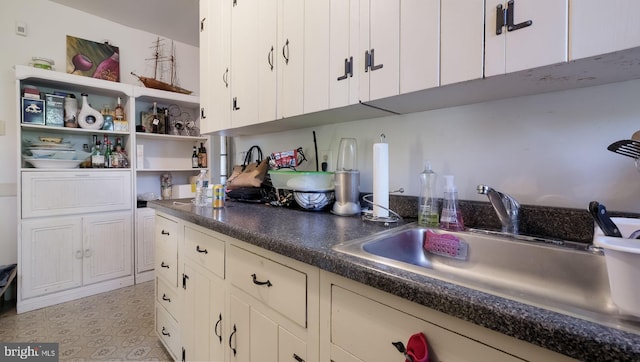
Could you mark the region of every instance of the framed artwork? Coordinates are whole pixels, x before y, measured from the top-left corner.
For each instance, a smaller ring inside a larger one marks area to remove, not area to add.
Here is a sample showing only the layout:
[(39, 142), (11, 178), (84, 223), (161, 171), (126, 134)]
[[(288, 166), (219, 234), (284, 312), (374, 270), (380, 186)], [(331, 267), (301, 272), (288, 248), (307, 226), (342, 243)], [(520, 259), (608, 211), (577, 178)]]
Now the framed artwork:
[(119, 48), (107, 43), (99, 43), (67, 35), (67, 61), (66, 68), (68, 73), (117, 82), (120, 82), (119, 55)]

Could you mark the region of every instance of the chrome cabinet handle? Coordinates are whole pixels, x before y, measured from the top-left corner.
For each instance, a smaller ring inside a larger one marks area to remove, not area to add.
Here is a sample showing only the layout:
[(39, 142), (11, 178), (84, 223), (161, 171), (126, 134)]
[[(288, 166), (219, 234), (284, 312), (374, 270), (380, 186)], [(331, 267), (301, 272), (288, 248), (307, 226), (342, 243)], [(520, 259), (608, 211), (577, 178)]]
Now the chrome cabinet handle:
[(274, 48), (272, 45), (271, 48), (268, 54), (267, 60), (270, 67), (270, 70), (273, 71), (274, 67), (273, 62), (273, 58)]
[[(282, 53), (285, 60), (285, 64), (288, 64), (289, 60), (289, 41), (287, 38), (285, 44), (283, 47)], [(286, 54), (285, 52), (286, 49)]]
[(269, 281), (271, 280), (267, 280), (263, 282), (262, 281), (258, 281), (257, 278), (256, 274), (255, 273), (251, 275), (252, 279), (253, 279), (253, 283), (257, 285), (266, 285), (267, 287), (271, 287), (273, 284)]

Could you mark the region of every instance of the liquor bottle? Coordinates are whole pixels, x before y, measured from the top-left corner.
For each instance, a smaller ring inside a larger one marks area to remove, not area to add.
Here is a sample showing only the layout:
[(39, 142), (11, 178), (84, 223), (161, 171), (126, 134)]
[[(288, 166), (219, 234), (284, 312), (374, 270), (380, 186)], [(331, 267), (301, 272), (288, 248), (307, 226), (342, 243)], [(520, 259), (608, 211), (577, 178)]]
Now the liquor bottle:
[(104, 168), (105, 164), (104, 154), (102, 148), (100, 141), (97, 141), (97, 136), (93, 136), (96, 141), (95, 146), (93, 149), (91, 159), (92, 167), (95, 168)]
[(164, 111), (164, 133), (166, 134), (170, 134), (170, 123), (169, 112), (168, 108), (165, 108)]
[(104, 104), (101, 113), (103, 115), (104, 121), (103, 125), (101, 129), (104, 130), (108, 130), (113, 131), (114, 129), (113, 118), (113, 114), (109, 106), (110, 105)]
[(206, 149), (203, 144), (204, 143), (200, 143), (200, 146), (198, 154), (198, 163), (199, 167), (203, 168), (207, 168), (207, 156)]
[[(105, 152), (104, 150), (105, 166), (106, 168), (110, 168), (115, 167), (113, 164), (112, 159), (112, 153), (111, 144), (109, 140), (108, 139), (105, 143)], [(117, 166), (117, 160), (116, 162), (116, 166)]]
[(153, 105), (153, 110), (152, 129), (152, 133), (158, 134), (159, 133), (160, 126), (160, 122), (159, 117), (157, 111), (157, 102), (154, 102)]
[(125, 121), (125, 114), (124, 109), (121, 104), (121, 99), (119, 96), (117, 99), (117, 104), (114, 110), (114, 119), (118, 121)]
[(199, 159), (197, 151), (196, 146), (193, 146), (192, 163), (192, 168), (198, 168), (199, 166)]

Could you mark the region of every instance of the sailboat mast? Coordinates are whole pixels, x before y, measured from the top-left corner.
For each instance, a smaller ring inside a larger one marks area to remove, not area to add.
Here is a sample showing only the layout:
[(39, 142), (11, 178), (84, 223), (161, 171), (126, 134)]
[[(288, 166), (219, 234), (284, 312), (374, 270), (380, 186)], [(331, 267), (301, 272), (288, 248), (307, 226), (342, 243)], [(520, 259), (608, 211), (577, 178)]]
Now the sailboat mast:
[(154, 79), (157, 79), (157, 72), (160, 54), (159, 53), (159, 47), (160, 41), (159, 37), (158, 37), (156, 42), (154, 58), (155, 62), (154, 69)]

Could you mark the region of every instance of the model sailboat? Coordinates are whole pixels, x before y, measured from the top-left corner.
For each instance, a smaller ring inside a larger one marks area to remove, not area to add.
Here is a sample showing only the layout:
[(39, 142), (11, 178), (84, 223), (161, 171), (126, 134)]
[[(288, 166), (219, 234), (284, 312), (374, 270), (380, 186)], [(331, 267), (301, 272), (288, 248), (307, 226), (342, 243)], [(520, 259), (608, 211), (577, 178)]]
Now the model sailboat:
[[(161, 53), (161, 41), (159, 37), (154, 46), (155, 50), (153, 58), (148, 59), (154, 61), (154, 73), (153, 78), (149, 77), (140, 76), (131, 71), (131, 74), (138, 78), (145, 87), (150, 88), (169, 91), (186, 94), (190, 94), (193, 92), (180, 87), (179, 87), (174, 84), (176, 77), (176, 66), (175, 47), (172, 41), (171, 48), (171, 56), (166, 56)], [(170, 83), (165, 82), (158, 79), (158, 70), (162, 62), (169, 62), (170, 66)]]

